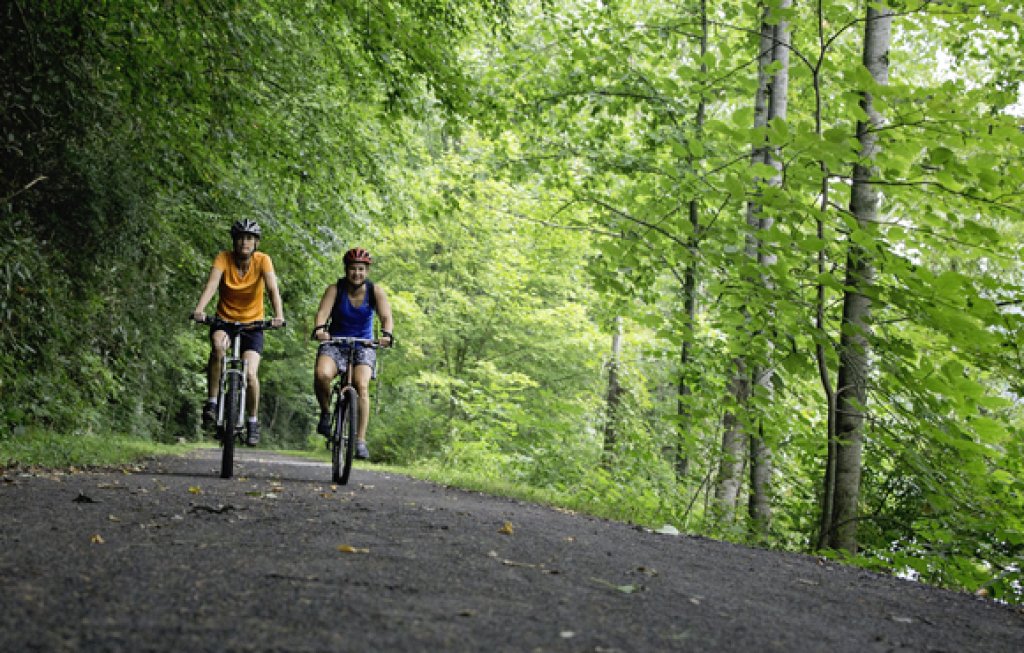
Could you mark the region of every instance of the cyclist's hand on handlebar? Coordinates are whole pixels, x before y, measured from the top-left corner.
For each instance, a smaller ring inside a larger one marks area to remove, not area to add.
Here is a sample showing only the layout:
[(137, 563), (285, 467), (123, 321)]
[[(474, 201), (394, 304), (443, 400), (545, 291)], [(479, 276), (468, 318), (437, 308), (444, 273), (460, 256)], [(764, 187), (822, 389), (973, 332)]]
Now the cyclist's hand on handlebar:
[(271, 322), (271, 326), (274, 328), (280, 328), (284, 326), (285, 322), (284, 318), (274, 317)]
[(205, 322), (207, 318), (204, 312), (196, 311), (191, 314), (190, 318), (196, 322), (203, 323)]

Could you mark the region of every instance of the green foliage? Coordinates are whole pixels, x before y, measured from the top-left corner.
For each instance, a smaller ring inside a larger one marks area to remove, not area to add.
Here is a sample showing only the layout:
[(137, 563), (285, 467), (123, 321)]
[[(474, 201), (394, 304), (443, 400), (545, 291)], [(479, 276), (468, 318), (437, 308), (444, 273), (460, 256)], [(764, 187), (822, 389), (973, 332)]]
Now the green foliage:
[[(290, 330), (268, 334), (261, 408), (270, 446), (306, 446), (313, 428), (311, 327), (321, 292), (341, 274), (340, 253), (356, 243), (374, 250), (374, 279), (387, 289), (394, 309), (399, 347), (381, 354), (370, 425), (375, 458), (509, 482), (609, 516), (747, 540), (747, 517), (723, 525), (712, 518), (725, 413), (747, 430), (761, 428), (774, 456), (772, 527), (757, 543), (804, 550), (815, 547), (828, 418), (822, 375), (834, 384), (847, 256), (863, 253), (874, 261), (872, 351), (858, 561), (1019, 602), (1024, 454), (1020, 445), (1024, 322), (1020, 315), (1021, 120), (1010, 114), (1020, 76), (1019, 16), (998, 3), (964, 6), (958, 19), (934, 3), (900, 3), (890, 85), (879, 88), (861, 66), (862, 5), (797, 5), (787, 12), (793, 29), (788, 116), (753, 127), (760, 3), (709, 3), (707, 52), (701, 53), (700, 3), (432, 1), (164, 3), (14, 2), (0, 9), (0, 349), (0, 442), (11, 459), (55, 451), (52, 464), (79, 464), (73, 441), (115, 431), (157, 441), (199, 437), (196, 408), (204, 389), (205, 333), (184, 323), (231, 221), (242, 216), (260, 219), (282, 286)], [(870, 91), (884, 117), (875, 183), (883, 192), (883, 224), (866, 228), (849, 214), (849, 176), (859, 157), (855, 131), (863, 91)], [(737, 403), (729, 394), (736, 358), (772, 372), (773, 389)], [(620, 316), (625, 326), (617, 404), (606, 401), (612, 326)], [(751, 149), (768, 144), (783, 165), (781, 186), (763, 183), (775, 170), (751, 161)], [(745, 210), (755, 200), (769, 229), (752, 228)]]

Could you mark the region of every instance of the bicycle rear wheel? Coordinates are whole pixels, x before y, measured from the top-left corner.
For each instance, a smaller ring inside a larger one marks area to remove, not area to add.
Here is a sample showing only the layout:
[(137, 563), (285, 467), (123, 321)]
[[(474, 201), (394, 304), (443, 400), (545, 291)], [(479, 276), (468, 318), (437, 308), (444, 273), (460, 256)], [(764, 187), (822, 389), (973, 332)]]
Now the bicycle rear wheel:
[(346, 388), (336, 402), (332, 428), (332, 482), (340, 484), (347, 484), (350, 475), (356, 439), (358, 423), (357, 413), (358, 409), (357, 395), (352, 388)]
[(221, 478), (227, 479), (232, 477), (235, 442), (236, 437), (235, 432), (239, 409), (240, 391), (240, 380), (237, 374), (230, 374), (227, 381), (227, 388), (223, 398), (223, 419), (220, 427), (218, 427), (222, 445)]

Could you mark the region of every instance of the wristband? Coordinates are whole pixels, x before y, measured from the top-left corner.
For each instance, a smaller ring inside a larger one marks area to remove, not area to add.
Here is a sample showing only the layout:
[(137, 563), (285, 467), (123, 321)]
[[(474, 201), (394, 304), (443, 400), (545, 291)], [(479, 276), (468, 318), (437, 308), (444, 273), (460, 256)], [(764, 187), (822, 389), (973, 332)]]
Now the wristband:
[(315, 339), (317, 333), (320, 331), (327, 329), (329, 325), (327, 324), (322, 324), (317, 326), (313, 329), (313, 330), (311, 334), (311, 338)]

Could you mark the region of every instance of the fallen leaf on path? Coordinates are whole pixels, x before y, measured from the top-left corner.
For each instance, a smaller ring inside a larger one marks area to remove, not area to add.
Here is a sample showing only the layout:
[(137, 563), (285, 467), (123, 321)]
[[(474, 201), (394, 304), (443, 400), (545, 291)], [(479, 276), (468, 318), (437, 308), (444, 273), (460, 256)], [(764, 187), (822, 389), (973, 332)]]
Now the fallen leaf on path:
[(78, 496), (72, 502), (79, 503), (98, 503), (88, 496), (81, 492), (79, 492)]
[(188, 492), (195, 495), (202, 494), (202, 490), (201, 487), (197, 486), (191, 486), (188, 488)]
[(631, 594), (646, 590), (644, 585), (635, 584), (625, 585), (617, 585), (599, 578), (592, 578), (593, 581), (626, 594)]
[(113, 514), (109, 514), (108, 517), (108, 521), (115, 522), (120, 522), (121, 520)]
[(103, 544), (106, 542), (105, 541), (100, 534), (94, 534), (90, 539), (91, 543), (94, 544)]
[(503, 525), (498, 531), (499, 533), (507, 535), (512, 535), (514, 532), (513, 523), (506, 521)]
[(680, 534), (677, 528), (669, 524), (666, 524), (653, 532), (657, 534), (670, 535), (676, 536)]
[(350, 545), (339, 545), (337, 548), (338, 551), (344, 553), (369, 553), (369, 548), (354, 547)]
[(576, 633), (574, 631), (566, 630), (560, 632), (560, 637), (563, 639), (570, 639), (574, 637), (575, 637)]

